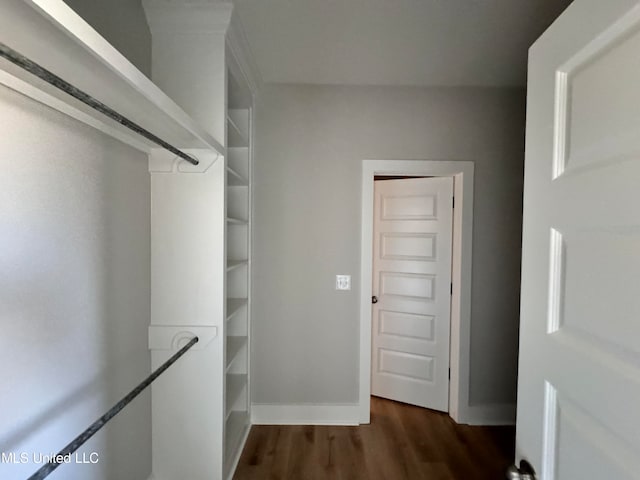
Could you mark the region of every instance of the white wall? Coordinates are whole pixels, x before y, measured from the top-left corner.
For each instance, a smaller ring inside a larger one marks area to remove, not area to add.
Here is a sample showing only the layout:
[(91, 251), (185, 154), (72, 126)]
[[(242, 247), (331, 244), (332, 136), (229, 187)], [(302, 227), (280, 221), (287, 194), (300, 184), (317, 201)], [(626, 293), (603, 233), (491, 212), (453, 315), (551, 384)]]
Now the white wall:
[[(147, 345), (150, 285), (150, 191), (146, 156), (96, 131), (1, 86), (0, 91), (0, 167), (0, 339), (0, 452), (50, 453), (58, 451), (150, 372), (150, 357)], [(98, 465), (63, 465), (49, 477), (68, 480), (146, 479), (151, 469), (151, 417), (150, 392), (141, 395), (80, 450), (99, 453)], [(0, 463), (0, 479), (25, 479), (40, 466), (35, 464), (15, 465)]]
[[(515, 403), (519, 305), (519, 282), (525, 90), (466, 88), (445, 89), (301, 86), (265, 86), (257, 112), (255, 179), (252, 387), (253, 403), (354, 403), (358, 401), (358, 293), (359, 289), (361, 166), (362, 159), (474, 160), (475, 176), (470, 398), (472, 404)], [(335, 274), (352, 274), (352, 292), (335, 292)]]
[(142, 6), (141, 0), (64, 0), (66, 4), (76, 12), (126, 57), (139, 69), (149, 77), (151, 72), (151, 37)]

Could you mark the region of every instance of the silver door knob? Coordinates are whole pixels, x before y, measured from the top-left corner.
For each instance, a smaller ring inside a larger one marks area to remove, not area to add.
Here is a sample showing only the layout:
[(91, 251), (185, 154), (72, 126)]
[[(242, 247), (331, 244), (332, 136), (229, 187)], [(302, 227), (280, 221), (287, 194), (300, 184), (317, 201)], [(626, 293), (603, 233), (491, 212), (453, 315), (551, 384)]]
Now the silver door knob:
[(520, 477), (520, 472), (519, 468), (515, 465), (512, 465), (507, 469), (506, 474), (506, 478), (510, 480), (518, 480), (522, 477)]
[(378, 300), (377, 296), (372, 296), (372, 303), (375, 304), (379, 301)]
[(506, 478), (512, 480), (536, 480), (535, 470), (533, 468), (530, 463), (525, 460), (521, 460), (519, 469), (516, 465), (510, 466), (507, 470), (506, 474)]

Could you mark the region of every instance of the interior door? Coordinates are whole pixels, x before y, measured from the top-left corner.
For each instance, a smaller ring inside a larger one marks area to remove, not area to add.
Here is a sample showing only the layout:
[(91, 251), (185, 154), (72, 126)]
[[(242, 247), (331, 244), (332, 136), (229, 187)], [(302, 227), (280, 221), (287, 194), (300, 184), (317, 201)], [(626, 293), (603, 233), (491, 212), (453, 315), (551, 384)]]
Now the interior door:
[(407, 403), (443, 411), (448, 411), (450, 310), (453, 177), (440, 177), (374, 181), (374, 238), (372, 327), (372, 394)]
[(639, 479), (640, 472), (640, 3), (636, 0), (576, 0), (530, 50), (525, 180), (521, 314), (521, 338), (517, 428), (517, 456), (529, 460), (542, 480), (611, 479)]

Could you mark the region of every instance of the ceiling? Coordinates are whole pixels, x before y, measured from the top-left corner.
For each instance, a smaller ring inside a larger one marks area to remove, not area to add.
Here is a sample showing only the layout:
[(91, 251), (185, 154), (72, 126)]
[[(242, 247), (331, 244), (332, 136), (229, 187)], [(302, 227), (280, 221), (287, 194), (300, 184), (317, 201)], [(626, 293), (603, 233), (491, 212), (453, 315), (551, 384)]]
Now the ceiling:
[(526, 81), (527, 48), (569, 4), (572, 0), (234, 0), (262, 79), (266, 82), (316, 84), (422, 86), (523, 86)]

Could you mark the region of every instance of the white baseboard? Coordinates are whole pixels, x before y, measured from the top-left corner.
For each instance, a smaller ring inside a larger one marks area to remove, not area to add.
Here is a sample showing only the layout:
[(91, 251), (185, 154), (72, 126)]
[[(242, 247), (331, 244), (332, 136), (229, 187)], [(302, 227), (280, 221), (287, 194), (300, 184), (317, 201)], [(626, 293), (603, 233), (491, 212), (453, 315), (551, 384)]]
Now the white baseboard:
[(359, 424), (359, 404), (252, 404), (251, 411), (251, 423), (255, 425), (347, 425), (351, 426)]
[(515, 425), (516, 421), (516, 404), (489, 404), (485, 405), (472, 405), (467, 408), (465, 413), (465, 417), (461, 423), (472, 425), (497, 426), (504, 425)]

